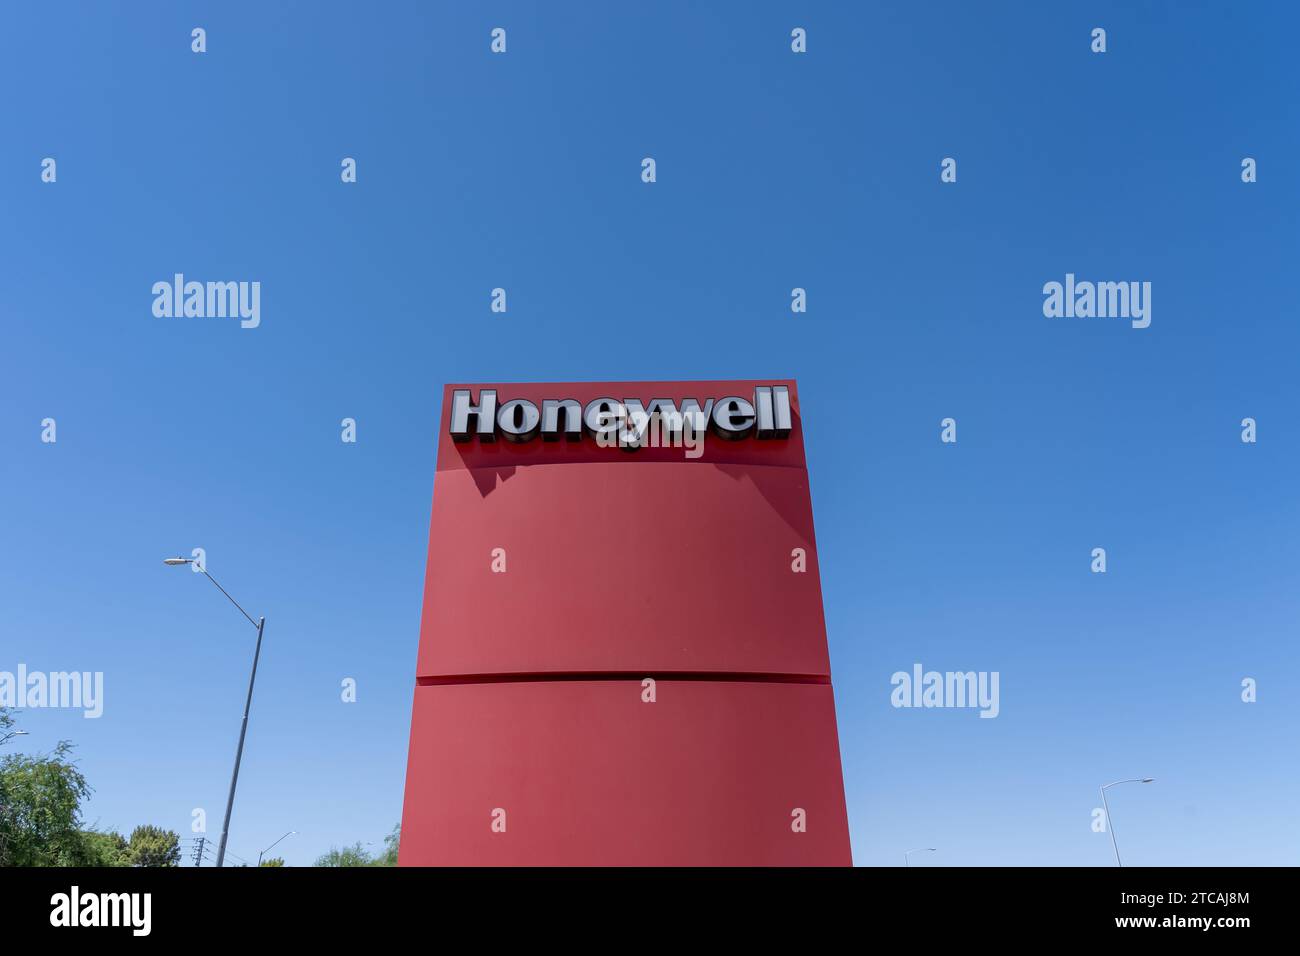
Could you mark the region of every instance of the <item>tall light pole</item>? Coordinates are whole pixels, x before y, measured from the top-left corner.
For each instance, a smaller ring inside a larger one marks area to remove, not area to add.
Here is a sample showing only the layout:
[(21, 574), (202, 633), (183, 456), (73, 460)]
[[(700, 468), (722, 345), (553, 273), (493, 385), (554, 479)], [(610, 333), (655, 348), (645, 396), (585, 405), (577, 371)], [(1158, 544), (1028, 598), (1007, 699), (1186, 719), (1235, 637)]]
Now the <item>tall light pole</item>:
[(1106, 790), (1117, 785), (1136, 782), (1145, 784), (1153, 782), (1154, 778), (1130, 778), (1105, 785), (1100, 788), (1106, 817), (1107, 828), (1111, 835), (1117, 866), (1122, 867), (1122, 863), (1119, 852), (1106, 796)]
[(217, 868), (223, 867), (227, 843), (228, 831), (244, 745), (256, 674), (263, 634), (265, 618), (261, 616), (256, 622), (208, 572), (202, 563), (197, 563), (191, 558), (176, 557), (164, 559), (164, 564), (171, 566), (192, 564), (216, 586), (257, 630), (257, 638), (235, 761), (229, 791), (216, 863)]
[(258, 867), (259, 869), (262, 863), (263, 855), (288, 836), (295, 835), (298, 831), (289, 831), (266, 848), (259, 852), (258, 863)]
[(910, 854), (918, 852), (936, 852), (938, 848), (934, 848), (918, 848), (905, 851), (905, 868), (910, 868)]
[(18, 736), (23, 736), (28, 735), (29, 732), (25, 730), (15, 730), (7, 733), (0, 737), (0, 744), (4, 744), (13, 737)]

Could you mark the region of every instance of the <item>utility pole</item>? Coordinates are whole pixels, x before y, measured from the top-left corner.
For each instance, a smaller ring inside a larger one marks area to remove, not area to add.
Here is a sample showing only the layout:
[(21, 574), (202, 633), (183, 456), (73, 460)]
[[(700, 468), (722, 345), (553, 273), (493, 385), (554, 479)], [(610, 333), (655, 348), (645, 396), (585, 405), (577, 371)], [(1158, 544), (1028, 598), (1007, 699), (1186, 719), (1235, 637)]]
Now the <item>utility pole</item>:
[(1105, 792), (1112, 787), (1125, 783), (1131, 783), (1135, 782), (1145, 784), (1153, 782), (1154, 778), (1130, 778), (1105, 785), (1100, 788), (1106, 820), (1107, 828), (1111, 836), (1117, 867), (1123, 866), (1118, 847), (1114, 829), (1112, 823), (1108, 803)]
[(201, 866), (206, 838), (200, 835), (197, 839), (193, 853), (194, 866)]
[(255, 621), (209, 573), (203, 563), (192, 558), (175, 557), (164, 559), (163, 564), (170, 566), (193, 565), (195, 570), (203, 574), (214, 584), (258, 631), (248, 689), (223, 823), (222, 834), (218, 845), (216, 865), (220, 869), (224, 864), (229, 827), (245, 739), (264, 629), (265, 618), (261, 617)]

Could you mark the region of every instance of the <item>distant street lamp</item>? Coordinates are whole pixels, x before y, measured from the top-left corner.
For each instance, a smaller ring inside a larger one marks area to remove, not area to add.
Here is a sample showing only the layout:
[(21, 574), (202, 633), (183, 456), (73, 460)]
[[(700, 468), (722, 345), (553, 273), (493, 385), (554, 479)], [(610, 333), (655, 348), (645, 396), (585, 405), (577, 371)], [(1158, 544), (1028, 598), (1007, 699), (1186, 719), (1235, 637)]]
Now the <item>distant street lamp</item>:
[(288, 836), (295, 835), (298, 831), (289, 831), (266, 848), (259, 852), (258, 863), (258, 867), (259, 869), (262, 863), (263, 855)]
[(28, 735), (29, 732), (25, 730), (15, 730), (7, 733), (0, 737), (0, 744), (4, 744), (13, 737), (18, 736), (23, 736)]
[(1105, 785), (1100, 788), (1103, 802), (1108, 830), (1112, 838), (1112, 843), (1116, 859), (1117, 866), (1123, 867), (1118, 849), (1116, 838), (1106, 796), (1106, 790), (1112, 787), (1126, 783), (1131, 783), (1135, 782), (1145, 784), (1153, 782), (1154, 778), (1132, 778)]
[(905, 867), (910, 869), (910, 855), (917, 852), (936, 852), (937, 848), (929, 847), (931, 848), (918, 848), (905, 851)]
[(244, 744), (264, 628), (265, 618), (261, 616), (256, 622), (208, 572), (202, 562), (196, 563), (193, 558), (174, 557), (164, 559), (164, 564), (171, 566), (192, 564), (218, 588), (257, 630), (257, 639), (233, 771), (229, 791), (216, 863), (217, 868), (223, 866), (226, 850), (229, 826)]

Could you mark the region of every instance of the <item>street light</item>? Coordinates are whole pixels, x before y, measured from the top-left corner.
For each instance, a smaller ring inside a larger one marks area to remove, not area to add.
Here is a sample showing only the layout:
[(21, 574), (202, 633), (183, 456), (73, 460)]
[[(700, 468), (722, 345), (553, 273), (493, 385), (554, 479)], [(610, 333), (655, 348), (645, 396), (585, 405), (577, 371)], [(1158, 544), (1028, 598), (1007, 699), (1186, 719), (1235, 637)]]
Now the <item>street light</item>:
[(1105, 785), (1100, 788), (1106, 817), (1107, 827), (1112, 838), (1112, 843), (1118, 867), (1123, 867), (1119, 852), (1106, 796), (1106, 790), (1117, 785), (1135, 782), (1145, 784), (1153, 782), (1154, 778), (1132, 778)]
[(298, 831), (289, 831), (266, 848), (259, 852), (258, 864), (258, 868), (261, 867), (263, 855), (288, 836), (295, 835)]
[(29, 734), (29, 732), (25, 730), (15, 730), (7, 733), (0, 737), (0, 744), (4, 744), (13, 737), (18, 736), (24, 736)]
[(929, 847), (931, 848), (918, 848), (905, 851), (905, 867), (910, 869), (910, 854), (918, 852), (936, 852), (937, 848)]
[(192, 564), (218, 588), (257, 630), (257, 639), (235, 761), (230, 786), (216, 862), (217, 867), (223, 866), (227, 843), (228, 831), (241, 761), (253, 691), (263, 634), (265, 620), (264, 616), (255, 621), (208, 572), (202, 563), (196, 563), (193, 558), (175, 557), (164, 559), (164, 564), (171, 566)]

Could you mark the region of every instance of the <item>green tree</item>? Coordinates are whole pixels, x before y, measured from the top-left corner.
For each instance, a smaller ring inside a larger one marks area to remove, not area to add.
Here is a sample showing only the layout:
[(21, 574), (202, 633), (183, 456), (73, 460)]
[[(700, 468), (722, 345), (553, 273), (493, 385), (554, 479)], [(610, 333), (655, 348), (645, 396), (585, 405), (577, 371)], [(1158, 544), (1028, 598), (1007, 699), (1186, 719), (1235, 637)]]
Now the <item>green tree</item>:
[(172, 867), (178, 864), (180, 853), (178, 836), (175, 832), (150, 825), (140, 825), (133, 830), (124, 855), (126, 865), (142, 867)]
[[(93, 791), (71, 757), (72, 743), (61, 741), (50, 755), (9, 755), (0, 760), (0, 866), (175, 866), (179, 859), (179, 839), (176, 833), (151, 826), (136, 827), (129, 841), (116, 831), (82, 830), (81, 804)], [(15, 725), (14, 712), (0, 708), (0, 744)]]
[(91, 794), (91, 788), (70, 757), (72, 744), (61, 740), (50, 755), (11, 754), (0, 760), (0, 866), (52, 866), (77, 865), (85, 858), (86, 846), (81, 829), (80, 802)]
[(400, 839), (400, 824), (399, 822), (385, 839), (385, 850), (371, 861), (371, 865), (378, 866), (393, 867), (397, 866), (398, 854)]
[(259, 865), (261, 867), (285, 867), (285, 862), (283, 858), (276, 857), (263, 860)]
[(331, 847), (328, 852), (317, 858), (314, 865), (318, 867), (353, 867), (376, 866), (381, 867), (396, 866), (400, 840), (400, 823), (385, 837), (383, 851), (373, 857), (361, 842), (345, 847)]
[(127, 840), (119, 833), (112, 831), (105, 832), (90, 830), (81, 832), (82, 844), (82, 857), (78, 865), (96, 867), (127, 866), (126, 854), (128, 846)]
[(351, 846), (342, 848), (333, 847), (325, 854), (317, 858), (314, 865), (318, 867), (359, 867), (372, 865), (373, 861), (361, 842), (357, 843)]

